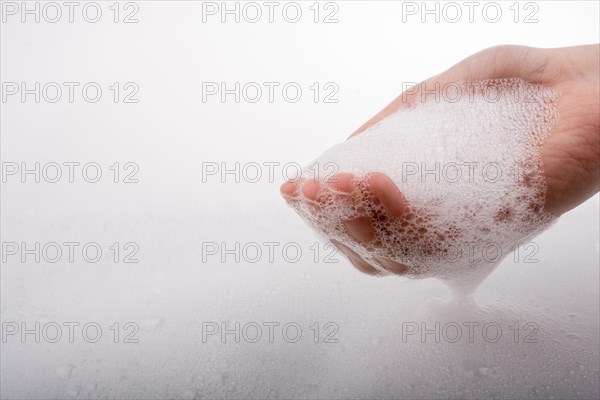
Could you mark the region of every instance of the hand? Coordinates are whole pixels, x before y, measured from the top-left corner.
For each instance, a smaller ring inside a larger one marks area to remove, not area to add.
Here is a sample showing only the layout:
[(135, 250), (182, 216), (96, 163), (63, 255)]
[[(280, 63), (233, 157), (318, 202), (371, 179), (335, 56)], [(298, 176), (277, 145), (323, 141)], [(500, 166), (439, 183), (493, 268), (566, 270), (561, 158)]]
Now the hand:
[[(518, 46), (501, 46), (487, 49), (468, 58), (444, 72), (418, 85), (416, 89), (401, 95), (356, 131), (352, 136), (357, 135), (401, 108), (408, 107), (428, 97), (421, 89), (440, 87), (449, 82), (464, 82), (506, 78), (519, 78), (527, 82), (557, 90), (561, 94), (557, 107), (559, 119), (549, 136), (541, 143), (542, 165), (547, 185), (544, 209), (557, 216), (570, 210), (598, 192), (600, 184), (600, 48), (597, 44), (559, 49), (540, 49)], [(352, 195), (358, 185), (365, 187), (381, 202), (391, 216), (407, 213), (408, 205), (403, 195), (390, 178), (380, 173), (372, 173), (358, 181), (351, 174), (338, 174), (331, 185), (341, 194)], [(376, 245), (376, 240), (370, 215), (343, 222), (345, 229), (352, 238), (366, 247)], [(303, 199), (298, 198), (296, 182), (286, 182), (280, 190), (288, 202), (305, 201), (312, 202), (314, 207), (318, 207), (319, 182), (307, 182), (302, 187)], [(358, 269), (369, 274), (378, 274), (377, 269), (350, 248), (341, 243), (333, 241)], [(389, 273), (405, 274), (409, 267), (390, 260), (376, 259)], [(435, 240), (430, 240), (422, 246), (427, 251), (433, 252), (437, 249)]]

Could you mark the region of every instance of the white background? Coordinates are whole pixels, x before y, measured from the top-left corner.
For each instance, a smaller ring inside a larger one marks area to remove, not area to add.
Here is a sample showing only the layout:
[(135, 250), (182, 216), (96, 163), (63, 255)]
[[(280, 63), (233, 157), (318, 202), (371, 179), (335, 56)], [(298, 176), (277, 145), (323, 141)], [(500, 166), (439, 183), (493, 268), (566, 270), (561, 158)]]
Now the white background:
[[(561, 218), (555, 226), (534, 240), (539, 249), (532, 264), (510, 255), (479, 289), (472, 309), (448, 312), (449, 290), (437, 280), (377, 279), (357, 273), (341, 255), (325, 258), (331, 252), (278, 195), (283, 163), (306, 164), (325, 149), (342, 140), (399, 94), (405, 82), (418, 82), (487, 47), (506, 43), (551, 48), (599, 42), (599, 7), (596, 1), (545, 1), (516, 4), (520, 12), (516, 23), (513, 2), (497, 2), (503, 13), (498, 23), (488, 22), (477, 7), (471, 24), (463, 2), (458, 2), (464, 16), (456, 23), (403, 15), (403, 1), (343, 1), (320, 5), (319, 23), (314, 22), (313, 2), (299, 2), (303, 15), (298, 23), (289, 23), (281, 15), (282, 1), (269, 24), (266, 5), (261, 20), (255, 23), (207, 14), (203, 23), (203, 2), (136, 2), (138, 23), (113, 22), (112, 2), (99, 2), (103, 15), (97, 24), (84, 21), (81, 2), (69, 24), (66, 5), (57, 24), (4, 13), (1, 28), (1, 82), (26, 82), (31, 89), (35, 82), (97, 82), (104, 91), (98, 103), (86, 102), (77, 88), (71, 104), (65, 91), (57, 104), (9, 95), (1, 104), (1, 155), (3, 163), (96, 162), (102, 166), (103, 178), (95, 185), (82, 179), (80, 168), (73, 184), (64, 176), (59, 183), (20, 181), (20, 175), (10, 176), (2, 184), (2, 242), (98, 242), (105, 253), (99, 263), (86, 262), (76, 251), (76, 261), (38, 262), (9, 255), (1, 269), (1, 306), (3, 329), (11, 322), (33, 329), (36, 323), (95, 322), (104, 329), (99, 343), (87, 343), (76, 328), (73, 344), (68, 341), (66, 328), (57, 344), (18, 334), (1, 343), (1, 398), (364, 398), (599, 397), (599, 260), (598, 195)], [(277, 88), (272, 104), (265, 95), (256, 103), (213, 96), (202, 102), (203, 82), (259, 82), (297, 83), (304, 91), (298, 103), (287, 102)], [(415, 335), (404, 343), (401, 330), (409, 323), (462, 322), (499, 323), (503, 338), (495, 344), (479, 335), (470, 344), (464, 336), (458, 343)], [(279, 328), (270, 344), (265, 327), (258, 343), (215, 335), (202, 340), (206, 322), (233, 324), (298, 323), (304, 336), (296, 343), (286, 341)], [(204, 163), (280, 163), (271, 181), (266, 166), (258, 183), (215, 175), (203, 180), (202, 168)], [(202, 242), (226, 243), (229, 248), (250, 243), (278, 242), (272, 261), (265, 246), (258, 262), (210, 256), (203, 261)], [(139, 247), (136, 264), (114, 263), (109, 245), (134, 241)], [(111, 84), (133, 82), (138, 86), (137, 103), (113, 102)], [(138, 164), (137, 183), (113, 183), (113, 162)], [(311, 84), (335, 83), (337, 103), (314, 102)], [(510, 326), (535, 323), (537, 343), (515, 342)], [(138, 343), (123, 343), (123, 326), (127, 321), (139, 326)], [(288, 242), (303, 249), (300, 260), (292, 263), (280, 250)], [(336, 343), (322, 343), (328, 321), (337, 326)], [(110, 325), (120, 322), (120, 343), (114, 343)], [(525, 16), (535, 9), (537, 22), (523, 23)], [(321, 22), (334, 9), (337, 23)], [(319, 323), (319, 343), (314, 343), (313, 323)], [(132, 9), (120, 4), (120, 20)]]

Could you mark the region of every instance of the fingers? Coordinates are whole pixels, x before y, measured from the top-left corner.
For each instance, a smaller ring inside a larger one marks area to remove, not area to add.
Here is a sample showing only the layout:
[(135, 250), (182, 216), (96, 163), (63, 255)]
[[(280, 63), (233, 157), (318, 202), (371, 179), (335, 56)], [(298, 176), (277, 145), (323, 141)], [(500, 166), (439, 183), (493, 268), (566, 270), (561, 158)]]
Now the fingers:
[(330, 191), (337, 194), (343, 194), (347, 195), (352, 193), (354, 190), (354, 182), (355, 176), (349, 173), (338, 173), (328, 179), (324, 182), (325, 187)]
[(409, 269), (406, 265), (399, 263), (383, 258), (376, 258), (377, 262), (386, 270), (391, 273), (397, 275), (403, 275), (407, 273), (408, 273)]
[(395, 217), (405, 216), (409, 212), (407, 202), (404, 196), (392, 180), (386, 175), (382, 173), (376, 172), (366, 176), (367, 189), (371, 191), (375, 199), (379, 200), (390, 216)]
[[(377, 249), (382, 245), (372, 224), (373, 218), (381, 218), (383, 215), (370, 215), (368, 211), (369, 207), (363, 207), (365, 201), (371, 201), (382, 205), (388, 217), (405, 217), (410, 214), (406, 199), (390, 178), (382, 173), (372, 173), (358, 180), (350, 173), (339, 173), (324, 182), (320, 182), (313, 180), (302, 180), (295, 182), (286, 182), (281, 188), (281, 193), (289, 203), (302, 202), (315, 211), (320, 207), (324, 198), (330, 194), (341, 196), (336, 201), (352, 201), (362, 214), (342, 222), (345, 233), (366, 249)], [(357, 269), (370, 275), (379, 274), (378, 269), (372, 266), (353, 250), (336, 240), (331, 241), (343, 252)], [(402, 264), (382, 258), (376, 260), (383, 269), (395, 274), (405, 274), (409, 268)], [(360, 184), (361, 190), (356, 189)]]
[(359, 255), (348, 247), (339, 242), (340, 241), (332, 240), (330, 241), (347, 257), (354, 267), (365, 274), (377, 276), (378, 275), (382, 275), (380, 272), (368, 263)]
[(280, 188), (280, 193), (289, 205), (293, 207), (296, 204), (300, 202), (300, 198), (298, 195), (298, 181), (286, 181)]
[[(317, 207), (321, 198), (320, 194), (321, 186), (320, 182), (299, 180), (300, 181), (290, 181), (286, 182), (281, 186), (280, 191), (285, 200), (292, 205), (297, 202), (302, 201), (306, 204), (309, 204), (311, 208)], [(364, 273), (370, 275), (381, 275), (381, 273), (367, 262), (359, 255), (348, 247), (335, 240), (331, 240), (331, 243), (335, 245), (348, 259), (355, 268)], [(322, 184), (333, 193), (347, 196), (354, 191), (354, 186), (353, 182), (354, 176), (350, 174), (338, 174)], [(356, 226), (354, 231), (358, 232), (363, 228)], [(301, 184), (301, 191), (298, 190), (300, 182)]]
[(376, 234), (371, 224), (369, 217), (364, 216), (356, 218), (350, 220), (344, 221), (344, 225), (348, 234), (359, 243), (365, 245), (370, 243), (376, 240)]
[(297, 185), (297, 181), (293, 181), (289, 180), (291, 181), (286, 181), (280, 188), (281, 195), (285, 197), (283, 198), (291, 198), (295, 196), (296, 195)]

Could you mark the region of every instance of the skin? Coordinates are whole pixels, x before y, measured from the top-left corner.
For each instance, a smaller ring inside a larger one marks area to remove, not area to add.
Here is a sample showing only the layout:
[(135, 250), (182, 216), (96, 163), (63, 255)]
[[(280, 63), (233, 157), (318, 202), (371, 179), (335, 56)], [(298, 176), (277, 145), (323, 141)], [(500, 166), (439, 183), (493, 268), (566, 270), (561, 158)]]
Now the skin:
[[(442, 87), (446, 83), (508, 78), (520, 78), (528, 82), (557, 90), (561, 94), (557, 107), (559, 121), (542, 144), (542, 165), (547, 185), (544, 209), (558, 216), (576, 207), (598, 192), (600, 188), (600, 45), (590, 45), (552, 49), (544, 49), (510, 45), (493, 47), (472, 55), (444, 72), (423, 82), (417, 88), (428, 88)], [(405, 198), (390, 178), (381, 173), (373, 173), (365, 178), (363, 183), (384, 206), (391, 216), (401, 216), (409, 210)], [(381, 111), (360, 127), (351, 137), (359, 134), (399, 109), (410, 107), (425, 98), (418, 89), (400, 95)], [(288, 181), (281, 186), (281, 193), (288, 202), (305, 201), (318, 208), (319, 181), (303, 185), (302, 199), (296, 192), (298, 182)], [(362, 245), (374, 241), (374, 232), (368, 215), (344, 223), (347, 232)], [(341, 173), (333, 177), (328, 185), (341, 195), (353, 196), (355, 181), (353, 175)], [(348, 258), (357, 269), (367, 274), (378, 275), (378, 271), (353, 251), (339, 242), (332, 241)], [(392, 260), (377, 260), (389, 273), (401, 275), (407, 271), (407, 267)]]

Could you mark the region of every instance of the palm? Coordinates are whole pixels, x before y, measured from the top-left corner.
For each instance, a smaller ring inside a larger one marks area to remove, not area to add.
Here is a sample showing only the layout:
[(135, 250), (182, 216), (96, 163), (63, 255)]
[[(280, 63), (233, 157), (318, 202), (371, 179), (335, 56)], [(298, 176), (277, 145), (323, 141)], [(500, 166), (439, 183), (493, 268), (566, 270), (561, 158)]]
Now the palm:
[(556, 84), (554, 87), (562, 93), (558, 106), (558, 111), (560, 120), (544, 143), (542, 149), (544, 171), (548, 185), (546, 207), (550, 211), (557, 214), (561, 214), (573, 208), (598, 191), (599, 147), (600, 124), (599, 117), (599, 100), (598, 83), (590, 85), (584, 81), (569, 81)]
[[(561, 94), (558, 105), (559, 121), (543, 144), (542, 152), (544, 169), (548, 187), (546, 203), (546, 210), (559, 215), (573, 208), (594, 194), (599, 191), (600, 149), (600, 54), (598, 45), (592, 45), (561, 49), (538, 49), (519, 46), (501, 46), (488, 49), (469, 57), (441, 74), (422, 83), (422, 87), (431, 88), (438, 82), (442, 85), (449, 82), (464, 82), (508, 78), (520, 78), (528, 82), (538, 84), (557, 90)], [(400, 96), (374, 117), (362, 126), (354, 135), (359, 134), (372, 125), (400, 108), (408, 106), (423, 96), (418, 92), (408, 96)]]

